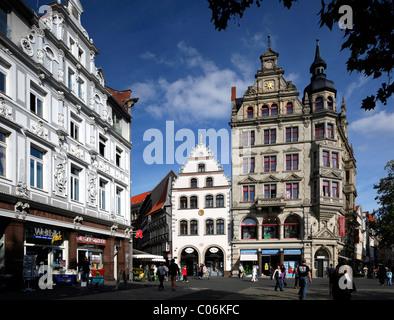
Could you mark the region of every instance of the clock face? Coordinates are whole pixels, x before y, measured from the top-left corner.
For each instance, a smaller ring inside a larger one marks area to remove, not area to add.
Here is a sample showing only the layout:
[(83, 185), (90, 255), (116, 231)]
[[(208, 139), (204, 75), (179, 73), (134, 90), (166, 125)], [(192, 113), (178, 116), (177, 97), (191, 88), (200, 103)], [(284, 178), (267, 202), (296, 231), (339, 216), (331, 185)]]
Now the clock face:
[(198, 212), (199, 215), (202, 216), (204, 215), (204, 210), (200, 209)]
[(267, 81), (265, 85), (266, 89), (270, 90), (273, 89), (274, 85), (275, 84), (271, 81)]

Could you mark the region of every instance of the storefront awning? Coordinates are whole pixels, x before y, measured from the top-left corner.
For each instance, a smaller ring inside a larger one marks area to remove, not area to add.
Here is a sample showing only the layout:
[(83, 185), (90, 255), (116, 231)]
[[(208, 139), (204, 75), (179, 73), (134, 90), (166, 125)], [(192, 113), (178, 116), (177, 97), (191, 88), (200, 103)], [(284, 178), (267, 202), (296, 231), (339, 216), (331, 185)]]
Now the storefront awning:
[(132, 256), (134, 257), (132, 258), (137, 259), (144, 261), (164, 262), (166, 261), (162, 256), (147, 254), (136, 254)]

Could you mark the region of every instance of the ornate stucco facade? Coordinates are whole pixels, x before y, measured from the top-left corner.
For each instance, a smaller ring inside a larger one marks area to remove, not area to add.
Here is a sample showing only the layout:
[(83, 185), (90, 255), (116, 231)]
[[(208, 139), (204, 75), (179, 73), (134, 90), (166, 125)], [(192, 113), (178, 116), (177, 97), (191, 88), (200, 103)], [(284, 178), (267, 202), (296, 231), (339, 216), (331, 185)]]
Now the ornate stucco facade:
[(323, 276), (329, 264), (336, 264), (341, 258), (345, 259), (353, 258), (345, 253), (354, 251), (348, 248), (351, 244), (343, 232), (343, 227), (350, 228), (350, 222), (343, 223), (344, 219), (352, 221), (355, 210), (355, 162), (352, 148), (348, 142), (347, 132), (346, 107), (344, 100), (338, 107), (334, 83), (326, 78), (325, 70), (327, 66), (321, 57), (319, 44), (317, 42), (315, 59), (310, 68), (311, 82), (305, 89), (301, 101), (295, 85), (284, 78), (284, 71), (278, 64), (278, 54), (269, 47), (261, 57), (261, 69), (257, 71), (255, 83), (247, 89), (242, 98), (236, 98), (236, 88), (232, 89), (232, 113), (230, 122), (232, 143), (232, 208), (234, 236), (232, 243), (233, 255), (232, 259), (233, 273), (237, 274), (240, 262), (249, 269), (254, 265), (258, 265), (261, 274), (268, 275), (271, 267), (276, 268), (276, 264), (285, 264), (289, 271), (304, 257), (313, 270), (313, 276)]

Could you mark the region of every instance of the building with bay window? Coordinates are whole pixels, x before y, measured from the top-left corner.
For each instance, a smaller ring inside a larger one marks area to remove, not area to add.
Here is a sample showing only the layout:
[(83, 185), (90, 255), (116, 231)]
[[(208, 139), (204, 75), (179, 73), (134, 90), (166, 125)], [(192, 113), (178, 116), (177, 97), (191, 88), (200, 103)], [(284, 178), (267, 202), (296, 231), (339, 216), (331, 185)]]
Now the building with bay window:
[(55, 273), (76, 274), (79, 262), (85, 257), (89, 258), (92, 268), (105, 268), (105, 279), (114, 279), (120, 270), (128, 267), (130, 212), (130, 163), (131, 153), (130, 130), (131, 118), (130, 111), (137, 99), (132, 99), (130, 90), (118, 91), (106, 86), (103, 71), (95, 65), (95, 57), (99, 52), (81, 23), (82, 6), (79, 0), (68, 0), (64, 5), (59, 1), (47, 5), (45, 15), (39, 16), (22, 0), (5, 0), (0, 3), (0, 216), (0, 274), (13, 274), (15, 280), (22, 280), (24, 255), (34, 256), (35, 266), (46, 265)]
[(313, 270), (313, 276), (323, 276), (327, 267), (340, 261), (346, 262), (353, 259), (354, 249), (353, 222), (356, 216), (355, 201), (357, 194), (355, 185), (356, 163), (353, 150), (348, 140), (347, 129), (346, 107), (344, 99), (338, 107), (335, 84), (327, 79), (325, 72), (327, 66), (320, 53), (320, 46), (317, 42), (315, 58), (309, 70), (312, 75), (310, 83), (305, 89), (301, 101), (294, 83), (285, 80), (283, 69), (278, 66), (278, 54), (269, 47), (261, 57), (261, 68), (257, 71), (255, 83), (248, 88), (241, 98), (236, 98), (236, 88), (232, 88), (232, 113), (230, 122), (232, 137), (232, 212), (233, 219), (232, 260), (233, 273), (237, 273), (240, 262), (249, 271), (254, 265), (259, 266), (260, 274), (269, 275), (271, 268), (276, 268), (277, 264), (285, 264), (291, 276), (295, 263), (305, 258)]

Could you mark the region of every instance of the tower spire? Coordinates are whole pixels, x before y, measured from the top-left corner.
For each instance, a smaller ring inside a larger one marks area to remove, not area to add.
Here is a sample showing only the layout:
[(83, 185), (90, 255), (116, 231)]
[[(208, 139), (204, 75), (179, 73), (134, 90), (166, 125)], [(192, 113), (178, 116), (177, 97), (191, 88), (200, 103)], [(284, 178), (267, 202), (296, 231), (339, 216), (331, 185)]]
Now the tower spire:
[(268, 48), (271, 48), (271, 38), (269, 34), (268, 37)]

